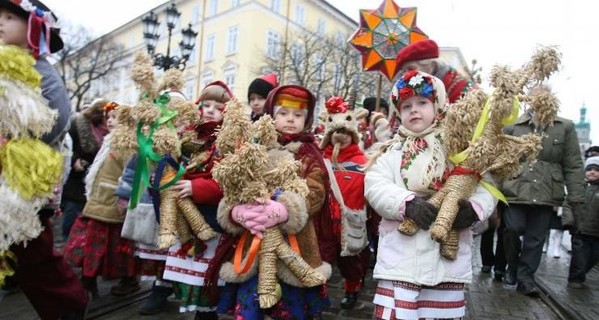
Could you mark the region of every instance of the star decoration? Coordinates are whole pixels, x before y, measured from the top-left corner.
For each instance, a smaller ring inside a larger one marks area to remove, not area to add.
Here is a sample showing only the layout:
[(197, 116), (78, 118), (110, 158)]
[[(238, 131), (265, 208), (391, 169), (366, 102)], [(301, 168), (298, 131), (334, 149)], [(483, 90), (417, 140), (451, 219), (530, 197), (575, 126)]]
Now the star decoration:
[(400, 49), (412, 43), (429, 38), (420, 28), (416, 26), (416, 21), (417, 7), (401, 8), (391, 0), (384, 0), (381, 4), (378, 9), (371, 10), (363, 9), (360, 10), (360, 26), (351, 37), (349, 41), (355, 48), (361, 52), (361, 58), (363, 69), (366, 71), (378, 70), (391, 81), (399, 71), (395, 62), (396, 57)]

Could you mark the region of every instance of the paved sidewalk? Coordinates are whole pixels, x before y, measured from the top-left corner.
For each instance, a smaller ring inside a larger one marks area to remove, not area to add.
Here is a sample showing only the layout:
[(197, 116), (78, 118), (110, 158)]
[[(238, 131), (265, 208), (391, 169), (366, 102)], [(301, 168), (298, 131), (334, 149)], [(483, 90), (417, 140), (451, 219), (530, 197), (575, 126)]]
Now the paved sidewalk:
[[(505, 289), (501, 283), (493, 281), (492, 274), (480, 273), (481, 264), (477, 249), (475, 249), (473, 283), (466, 289), (467, 307), (466, 319), (499, 319), (503, 320), (514, 319), (543, 319), (556, 320), (561, 319), (550, 306), (540, 299), (528, 298), (518, 293), (513, 289)], [(192, 320), (194, 315), (190, 313), (179, 315), (177, 301), (171, 296), (167, 312), (154, 316), (141, 316), (136, 313), (140, 303), (149, 293), (151, 283), (145, 283), (141, 291), (127, 297), (117, 298), (110, 296), (109, 289), (115, 282), (100, 281), (100, 297), (94, 300), (90, 308), (89, 319), (123, 320), (140, 319), (150, 320), (171, 319)], [(549, 289), (552, 297), (557, 296), (556, 302), (578, 302), (571, 309), (586, 309), (579, 319), (599, 319), (599, 314), (592, 306), (592, 302), (598, 301), (599, 273), (595, 271), (589, 276), (588, 284), (591, 289), (573, 292), (565, 287), (569, 257), (566, 252), (561, 259), (548, 258), (543, 260), (540, 272), (540, 283)], [(336, 271), (329, 283), (329, 291), (333, 305), (324, 312), (323, 319), (337, 319), (360, 320), (371, 319), (373, 311), (372, 301), (376, 283), (370, 276), (366, 284), (366, 289), (361, 295), (358, 303), (353, 310), (345, 310), (338, 307), (343, 295), (343, 281)], [(0, 304), (0, 319), (21, 320), (32, 320), (38, 318), (25, 296), (19, 292), (8, 296)], [(225, 317), (222, 319), (232, 319), (232, 317)]]

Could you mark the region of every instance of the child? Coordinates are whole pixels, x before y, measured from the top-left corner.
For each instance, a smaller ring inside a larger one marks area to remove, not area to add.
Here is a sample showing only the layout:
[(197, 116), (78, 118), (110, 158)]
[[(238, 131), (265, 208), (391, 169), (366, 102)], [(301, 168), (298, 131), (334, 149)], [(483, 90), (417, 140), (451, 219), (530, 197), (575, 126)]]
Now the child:
[[(295, 159), (301, 162), (300, 176), (306, 179), (310, 191), (305, 200), (300, 198), (297, 200), (305, 202), (308, 218), (307, 223), (302, 227), (301, 219), (295, 219), (292, 211), (299, 207), (282, 200), (286, 193), (279, 197), (279, 201), (269, 201), (269, 205), (264, 206), (264, 214), (275, 214), (280, 217), (278, 223), (284, 224), (285, 230), (300, 230), (295, 233), (302, 259), (328, 279), (331, 273), (331, 267), (321, 256), (321, 252), (327, 254), (323, 243), (317, 238), (317, 234), (330, 233), (325, 230), (321, 221), (327, 218), (328, 209), (325, 203), (327, 186), (325, 169), (321, 153), (314, 141), (314, 136), (310, 133), (314, 117), (315, 97), (304, 87), (293, 85), (284, 85), (270, 92), (264, 108), (274, 119), (276, 130), (280, 134), (278, 141), (284, 149), (293, 154)], [(273, 319), (314, 319), (319, 317), (322, 311), (329, 303), (325, 286), (306, 288), (298, 286), (299, 281), (289, 270), (279, 267), (277, 274), (282, 290), (282, 299), (270, 309), (260, 309), (256, 293), (258, 281), (254, 265), (248, 273), (237, 274), (230, 263), (225, 263), (220, 272), (225, 281), (239, 284), (236, 296), (235, 317), (250, 319), (263, 319), (266, 315)], [(255, 221), (250, 218), (251, 210), (244, 210), (256, 205), (248, 204), (233, 207), (233, 215), (219, 208), (219, 222), (227, 231), (238, 230), (240, 225), (252, 232), (266, 227), (264, 221)], [(328, 248), (329, 253), (335, 251)]]
[(572, 254), (568, 279), (568, 287), (578, 289), (585, 288), (584, 282), (587, 274), (599, 261), (599, 161), (599, 156), (593, 156), (586, 159), (585, 164), (585, 175), (587, 183), (586, 196), (585, 204), (580, 204), (579, 213), (575, 216), (576, 220), (577, 230), (573, 231), (572, 242)]
[[(369, 203), (381, 217), (379, 248), (373, 277), (379, 280), (374, 300), (375, 308), (375, 319), (459, 318), (465, 315), (464, 284), (470, 282), (472, 277), (471, 260), (472, 232), (467, 226), (490, 215), (496, 201), (491, 194), (479, 186), (468, 202), (463, 200), (453, 228), (461, 229), (458, 255), (456, 261), (442, 258), (438, 243), (432, 240), (427, 230), (439, 211), (425, 200), (440, 188), (450, 172), (443, 147), (439, 129), (441, 111), (447, 101), (442, 82), (431, 75), (413, 70), (403, 75), (394, 86), (391, 98), (399, 113), (402, 124), (396, 137), (389, 145), (386, 152), (376, 159), (365, 175), (365, 195)], [(397, 231), (398, 224), (406, 218), (414, 219), (421, 229), (414, 236), (406, 236)]]
[(368, 97), (363, 100), (363, 106), (368, 112), (367, 116), (360, 119), (359, 127), (362, 135), (364, 150), (368, 150), (374, 144), (378, 142), (383, 142), (391, 139), (393, 134), (387, 118), (389, 111), (389, 105), (385, 99), (380, 99), (379, 104), (380, 112), (376, 112), (375, 107), (376, 101), (376, 97)]
[[(360, 139), (358, 132), (356, 118), (353, 112), (349, 109), (349, 105), (339, 97), (333, 97), (325, 102), (328, 118), (326, 124), (324, 138), (321, 144), (326, 161), (327, 169), (332, 169), (329, 173), (329, 178), (334, 195), (329, 204), (330, 211), (333, 221), (339, 222), (343, 219), (349, 218), (341, 216), (346, 213), (342, 206), (348, 209), (347, 214), (360, 221), (360, 226), (351, 231), (352, 236), (360, 232), (364, 237), (356, 243), (342, 245), (349, 242), (346, 237), (350, 231), (346, 230), (348, 223), (337, 223), (333, 230), (338, 244), (337, 253), (337, 265), (344, 280), (345, 296), (341, 302), (341, 308), (346, 309), (354, 308), (363, 285), (363, 281), (369, 268), (370, 251), (366, 233), (367, 214), (366, 209), (366, 201), (364, 197), (364, 173), (360, 170), (367, 162), (366, 156), (359, 146)], [(357, 222), (353, 218), (351, 222)]]
[[(202, 117), (202, 123), (195, 127), (193, 142), (201, 148), (197, 153), (202, 155), (195, 169), (188, 170), (183, 179), (178, 181), (172, 188), (179, 191), (179, 197), (191, 197), (213, 230), (223, 233), (216, 219), (217, 206), (223, 196), (221, 189), (212, 177), (211, 170), (218, 155), (214, 148), (214, 143), (216, 139), (217, 129), (222, 123), (225, 103), (232, 99), (233, 95), (225, 83), (217, 80), (207, 85), (202, 91), (197, 101)], [(204, 281), (204, 273), (207, 269), (214, 255), (221, 236), (204, 242), (197, 240), (195, 244), (191, 243), (173, 246), (169, 250), (169, 255), (166, 261), (165, 271), (163, 276), (165, 280), (173, 281), (173, 289), (177, 297), (181, 301), (180, 312), (197, 311), (195, 319), (217, 319), (216, 308), (201, 292)], [(191, 257), (187, 255), (187, 250), (195, 246), (195, 256)], [(183, 156), (190, 156), (183, 147)]]
[[(35, 68), (42, 76), (42, 94), (47, 100), (50, 108), (58, 111), (58, 118), (50, 133), (43, 136), (42, 140), (54, 148), (58, 149), (69, 127), (71, 108), (67, 92), (59, 74), (46, 59), (47, 54), (58, 52), (64, 47), (57, 24), (58, 18), (43, 4), (37, 0), (24, 1), (8, 0), (0, 0), (0, 39), (7, 44), (15, 45), (30, 51), (37, 60)], [(18, 258), (17, 275), (17, 284), (23, 290), (41, 318), (53, 319), (63, 317), (82, 318), (89, 299), (85, 290), (76, 276), (61, 257), (53, 252), (53, 233), (50, 219), (57, 207), (55, 203), (54, 206), (47, 206), (38, 212), (41, 220), (45, 228), (40, 235), (26, 246), (12, 246), (11, 250)]]
[[(113, 153), (110, 146), (112, 136), (109, 132), (105, 139), (85, 179), (85, 186), (87, 202), (82, 212), (82, 216), (78, 217), (72, 229), (66, 246), (65, 255), (68, 260), (79, 262), (82, 269), (82, 281), (86, 287), (94, 296), (98, 294), (97, 290), (96, 277), (100, 275), (107, 279), (121, 279), (119, 283), (111, 288), (111, 293), (116, 296), (126, 295), (140, 289), (136, 276), (136, 261), (134, 255), (134, 242), (121, 238), (121, 231), (124, 220), (124, 210), (117, 205), (119, 198), (115, 193), (125, 165), (125, 159)], [(116, 110), (119, 106), (114, 102), (108, 102), (103, 107), (106, 127), (110, 131), (116, 126)]]
[(278, 87), (278, 83), (277, 76), (273, 73), (259, 77), (253, 80), (250, 84), (248, 88), (248, 98), (249, 104), (251, 108), (251, 118), (252, 122), (257, 121), (264, 113), (264, 107), (266, 99), (268, 95), (274, 88)]

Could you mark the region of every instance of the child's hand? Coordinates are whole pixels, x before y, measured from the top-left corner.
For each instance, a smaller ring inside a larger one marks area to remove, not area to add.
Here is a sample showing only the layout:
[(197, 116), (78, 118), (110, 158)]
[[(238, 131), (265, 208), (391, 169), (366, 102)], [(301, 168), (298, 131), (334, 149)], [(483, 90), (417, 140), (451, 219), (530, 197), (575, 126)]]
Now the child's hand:
[(128, 205), (128, 200), (129, 199), (119, 198), (117, 204), (117, 206), (119, 210), (123, 215), (126, 213)]
[(83, 159), (77, 159), (73, 165), (73, 168), (78, 172), (82, 172), (86, 170), (90, 163)]
[(287, 221), (288, 217), (288, 213), (286, 207), (282, 204), (275, 201), (262, 199), (257, 199), (257, 204), (247, 204), (235, 206), (232, 211), (232, 218), (238, 223), (248, 230), (252, 234), (261, 238), (263, 237), (263, 233), (266, 229), (283, 222)]
[(179, 180), (171, 187), (174, 190), (178, 191), (180, 192), (176, 195), (180, 198), (191, 197), (193, 196), (191, 181), (189, 180)]

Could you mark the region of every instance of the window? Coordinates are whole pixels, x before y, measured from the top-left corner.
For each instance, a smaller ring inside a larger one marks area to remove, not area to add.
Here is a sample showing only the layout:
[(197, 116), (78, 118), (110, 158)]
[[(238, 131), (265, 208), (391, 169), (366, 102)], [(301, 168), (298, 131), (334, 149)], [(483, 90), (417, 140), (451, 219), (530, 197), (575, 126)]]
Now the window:
[(316, 54), (313, 59), (314, 67), (315, 65), (316, 70), (315, 70), (319, 80), (323, 80), (325, 76), (325, 65), (326, 61), (325, 60), (322, 56), (321, 54)]
[(201, 87), (202, 89), (208, 84), (213, 81), (214, 81), (214, 72), (212, 71), (207, 71), (203, 73), (202, 74), (201, 83)]
[(215, 41), (216, 39), (215, 34), (212, 34), (207, 36), (206, 43), (206, 49), (204, 59), (206, 61), (213, 60), (215, 55)]
[(233, 26), (228, 29), (228, 33), (227, 50), (226, 54), (232, 54), (237, 52), (237, 43), (239, 28), (238, 26)]
[(335, 63), (333, 72), (334, 74), (334, 88), (337, 89), (341, 88), (342, 85), (344, 81), (344, 78), (342, 72), (342, 67)]
[(199, 21), (201, 16), (201, 10), (200, 5), (195, 5), (192, 10), (191, 15), (191, 24), (193, 25), (195, 25), (200, 22)]
[(298, 4), (295, 9), (295, 22), (298, 24), (303, 26), (305, 23), (305, 8), (302, 6)]
[(210, 17), (216, 15), (217, 13), (217, 7), (218, 1), (216, 0), (211, 0), (209, 4), (208, 12), (208, 16)]
[(269, 29), (267, 33), (267, 57), (268, 57), (272, 59), (278, 59), (280, 51), (279, 48), (280, 35), (276, 31), (272, 30)]
[(231, 67), (225, 70), (224, 71), (224, 81), (231, 91), (234, 92), (235, 87), (236, 75), (236, 69), (235, 67)]
[(197, 50), (198, 46), (199, 45), (195, 45), (192, 50), (188, 59), (186, 62), (187, 67), (188, 66), (191, 66), (195, 64), (196, 60), (196, 57), (198, 54)]
[(277, 13), (279, 13), (281, 9), (281, 1), (279, 0), (271, 0), (271, 10)]
[(345, 37), (343, 33), (339, 32), (338, 31), (335, 37), (336, 42), (340, 45), (344, 44), (347, 37)]
[(239, 6), (240, 2), (240, 0), (231, 0), (231, 7), (233, 8), (237, 6)]
[(184, 92), (185, 97), (190, 100), (194, 100), (194, 96), (195, 82), (193, 77), (191, 77), (186, 80)]
[(326, 22), (324, 19), (320, 18), (318, 20), (317, 29), (317, 33), (320, 35), (325, 35), (326, 27)]

